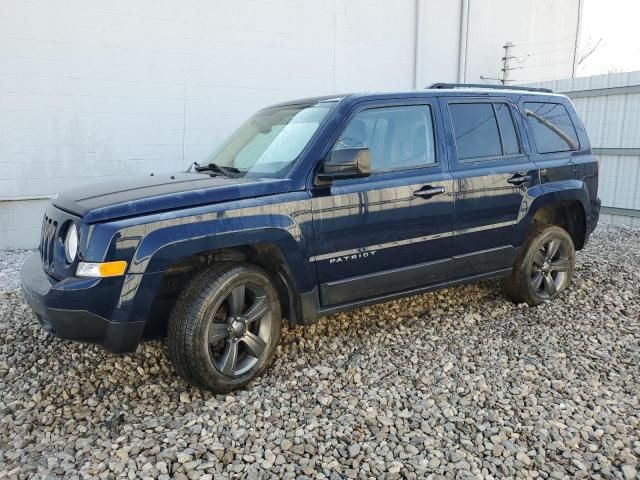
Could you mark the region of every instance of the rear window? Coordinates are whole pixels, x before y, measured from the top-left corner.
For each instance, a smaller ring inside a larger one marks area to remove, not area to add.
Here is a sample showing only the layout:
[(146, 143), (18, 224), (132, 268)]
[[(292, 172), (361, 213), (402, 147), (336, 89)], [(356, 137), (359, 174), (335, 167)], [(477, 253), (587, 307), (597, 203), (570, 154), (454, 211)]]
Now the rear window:
[(540, 153), (549, 153), (579, 150), (579, 143), (574, 125), (565, 106), (557, 103), (539, 102), (525, 102), (524, 104), (526, 117), (532, 130), (537, 150)]
[(513, 119), (509, 106), (505, 103), (489, 103), (476, 102), (472, 103), (449, 103), (449, 108), (455, 137), (458, 160), (465, 160), (515, 155), (520, 153), (520, 147)]

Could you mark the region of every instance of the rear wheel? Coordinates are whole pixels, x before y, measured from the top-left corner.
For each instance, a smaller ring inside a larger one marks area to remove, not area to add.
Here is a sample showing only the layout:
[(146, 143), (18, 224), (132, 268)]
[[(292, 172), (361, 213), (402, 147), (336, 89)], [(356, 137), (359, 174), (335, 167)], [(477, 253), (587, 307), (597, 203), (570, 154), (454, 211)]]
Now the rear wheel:
[(169, 322), (169, 351), (176, 370), (183, 378), (190, 382), (218, 393), (228, 392), (243, 386), (262, 373), (272, 360), (279, 340), (282, 320), (277, 292), (266, 272), (256, 266), (248, 264), (220, 263), (204, 272), (187, 285), (175, 306)]
[(510, 278), (505, 284), (505, 291), (512, 300), (518, 303), (525, 302), (532, 306), (537, 305), (547, 300), (551, 300), (570, 285), (573, 275), (575, 263), (575, 250), (573, 242), (569, 234), (563, 228), (553, 225), (540, 224), (533, 228), (517, 260)]

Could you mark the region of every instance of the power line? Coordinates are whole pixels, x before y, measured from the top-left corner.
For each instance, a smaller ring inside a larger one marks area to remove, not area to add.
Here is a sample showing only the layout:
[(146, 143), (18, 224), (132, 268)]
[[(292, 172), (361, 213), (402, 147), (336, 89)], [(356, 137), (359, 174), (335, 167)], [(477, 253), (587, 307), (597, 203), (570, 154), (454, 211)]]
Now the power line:
[(531, 79), (522, 79), (514, 80), (520, 84), (531, 83), (535, 83), (549, 81), (553, 81), (558, 80), (558, 76), (553, 76), (555, 77), (550, 77)]
[(533, 65), (511, 66), (511, 62), (514, 61), (518, 64), (522, 64), (527, 61), (530, 57), (545, 55), (572, 50), (571, 48), (554, 49), (541, 52), (537, 52), (520, 55), (515, 55), (511, 53), (513, 48), (529, 46), (533, 46), (557, 43), (575, 37), (575, 34), (561, 39), (546, 42), (542, 42), (531, 44), (522, 44), (516, 45), (509, 41), (503, 45), (504, 53), (501, 59), (502, 63), (499, 78), (495, 78), (482, 75), (479, 77), (485, 81), (491, 80), (500, 82), (502, 85), (516, 81), (509, 79), (509, 72), (516, 70), (522, 70), (534, 68), (542, 68), (573, 63), (573, 60)]
[(532, 43), (526, 44), (516, 44), (511, 46), (518, 47), (528, 47), (532, 46), (545, 45), (559, 43), (565, 41), (569, 39), (573, 39), (578, 36), (575, 34), (573, 35), (567, 36), (559, 39), (545, 42)]
[(512, 67), (507, 70), (519, 70), (533, 68), (541, 68), (551, 66), (563, 65), (568, 64), (573, 62), (569, 60), (567, 61), (560, 62), (554, 63), (541, 64), (533, 65), (528, 65), (517, 67)]
[(531, 55), (527, 55), (523, 56), (514, 56), (510, 58), (513, 59), (519, 64), (521, 64), (525, 62), (530, 56)]
[[(514, 55), (513, 59), (514, 58), (518, 58), (536, 56), (544, 55), (561, 52), (566, 51), (573, 51), (573, 48), (564, 48), (562, 49), (549, 50), (542, 52), (531, 53), (520, 55)], [(515, 45), (513, 46), (516, 48), (519, 46)]]

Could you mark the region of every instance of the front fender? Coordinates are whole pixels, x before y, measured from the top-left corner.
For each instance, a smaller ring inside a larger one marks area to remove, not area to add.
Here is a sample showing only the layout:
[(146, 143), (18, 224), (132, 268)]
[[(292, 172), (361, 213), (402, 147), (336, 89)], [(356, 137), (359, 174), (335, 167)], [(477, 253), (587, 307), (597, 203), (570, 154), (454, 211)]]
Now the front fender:
[(308, 266), (305, 257), (300, 228), (292, 219), (282, 216), (271, 215), (267, 217), (259, 216), (250, 216), (234, 218), (227, 218), (183, 225), (175, 225), (153, 231), (143, 238), (135, 252), (131, 262), (130, 273), (152, 273), (161, 272), (180, 259), (209, 251), (225, 248), (263, 243), (274, 244), (280, 248), (296, 278), (306, 278)]
[(160, 286), (164, 271), (170, 266), (181, 259), (205, 252), (226, 248), (266, 243), (276, 245), (284, 256), (290, 270), (295, 287), (299, 291), (307, 291), (312, 289), (314, 276), (308, 271), (310, 263), (305, 260), (304, 249), (300, 246), (301, 239), (299, 227), (289, 218), (271, 216), (267, 218), (255, 217), (246, 217), (195, 223), (188, 226), (176, 225), (153, 231), (142, 240), (133, 257), (129, 271), (126, 276), (119, 303), (116, 310), (117, 320), (125, 320), (146, 318)]

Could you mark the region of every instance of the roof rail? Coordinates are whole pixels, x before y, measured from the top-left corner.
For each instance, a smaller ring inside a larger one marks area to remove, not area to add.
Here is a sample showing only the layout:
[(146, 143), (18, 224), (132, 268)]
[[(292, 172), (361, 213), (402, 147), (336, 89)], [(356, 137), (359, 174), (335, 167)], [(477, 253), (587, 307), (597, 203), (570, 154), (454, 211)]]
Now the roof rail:
[(425, 88), (434, 89), (444, 89), (467, 88), (493, 89), (508, 90), (513, 90), (528, 91), (546, 93), (553, 93), (552, 89), (544, 88), (539, 88), (519, 86), (494, 85), (490, 84), (477, 84), (455, 83), (435, 83)]

